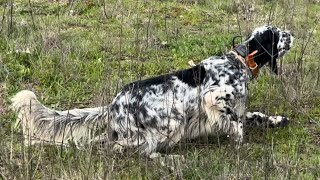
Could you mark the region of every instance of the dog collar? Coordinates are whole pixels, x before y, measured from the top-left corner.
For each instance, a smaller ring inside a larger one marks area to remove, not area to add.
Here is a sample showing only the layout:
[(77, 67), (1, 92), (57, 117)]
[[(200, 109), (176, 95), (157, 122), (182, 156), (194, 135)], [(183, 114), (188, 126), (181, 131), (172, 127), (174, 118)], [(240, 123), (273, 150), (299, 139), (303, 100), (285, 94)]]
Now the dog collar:
[[(237, 60), (238, 59), (244, 66), (245, 67), (249, 69), (251, 73), (253, 78), (256, 78), (258, 76), (259, 72), (259, 68), (257, 64), (254, 60), (254, 56), (258, 51), (256, 50), (249, 54), (244, 57), (234, 49), (230, 51), (230, 53), (234, 54)], [(191, 60), (189, 61), (188, 62), (189, 66), (192, 67), (196, 66), (196, 64)]]
[(234, 54), (236, 58), (237, 59), (246, 67), (249, 69), (254, 79), (255, 78), (258, 76), (259, 72), (259, 68), (257, 64), (254, 60), (254, 56), (258, 51), (256, 50), (249, 54), (245, 56), (243, 56), (245, 55), (237, 52), (238, 51), (232, 50), (231, 49), (230, 53)]
[(235, 44), (236, 39), (243, 37), (240, 35), (236, 36), (234, 36), (232, 40), (232, 49), (230, 52), (235, 55), (236, 59), (240, 60), (240, 61), (245, 67), (249, 69), (253, 78), (255, 78), (257, 77), (259, 72), (259, 68), (255, 61), (254, 60), (254, 56), (258, 51), (256, 50), (249, 54), (248, 55), (248, 50), (246, 45), (242, 44), (239, 45)]

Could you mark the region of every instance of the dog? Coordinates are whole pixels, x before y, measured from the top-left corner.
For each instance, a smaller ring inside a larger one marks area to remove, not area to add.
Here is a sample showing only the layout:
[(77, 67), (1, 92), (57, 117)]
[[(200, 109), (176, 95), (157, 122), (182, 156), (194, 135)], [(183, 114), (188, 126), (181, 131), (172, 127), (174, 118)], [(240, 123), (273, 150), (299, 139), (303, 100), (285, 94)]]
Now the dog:
[[(171, 73), (133, 82), (124, 86), (109, 105), (95, 108), (75, 109), (63, 111), (59, 111), (48, 108), (41, 104), (33, 92), (24, 90), (16, 94), (12, 99), (12, 108), (17, 114), (16, 125), (21, 124), (26, 144), (32, 144), (41, 143), (62, 144), (72, 141), (79, 146), (86, 142), (103, 142), (107, 144), (111, 144), (114, 149), (136, 148), (140, 152), (150, 157), (164, 148), (170, 147), (185, 139), (194, 139), (200, 136), (211, 135), (219, 132), (228, 134), (237, 144), (242, 144), (244, 133), (244, 126), (269, 126), (274, 127), (286, 125), (290, 119), (280, 116), (268, 116), (259, 112), (246, 112), (246, 104), (248, 96), (248, 82), (258, 76), (259, 69), (268, 64), (273, 72), (278, 73), (277, 60), (292, 48), (294, 38), (292, 33), (272, 26), (262, 26), (254, 30), (243, 43), (235, 47), (229, 52), (222, 56), (212, 56), (189, 68)], [(97, 131), (102, 133), (96, 135)]]

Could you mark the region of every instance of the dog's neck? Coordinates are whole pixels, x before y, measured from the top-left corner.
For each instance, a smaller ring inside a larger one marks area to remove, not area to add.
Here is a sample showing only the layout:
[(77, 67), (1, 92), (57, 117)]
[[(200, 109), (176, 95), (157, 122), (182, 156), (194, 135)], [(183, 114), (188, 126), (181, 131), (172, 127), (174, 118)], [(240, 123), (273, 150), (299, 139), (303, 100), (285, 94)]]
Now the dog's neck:
[(255, 63), (254, 57), (258, 51), (256, 50), (253, 51), (249, 53), (247, 46), (243, 44), (242, 44), (232, 48), (234, 49), (229, 52), (234, 55), (236, 59), (240, 61), (244, 66), (245, 67), (250, 71), (253, 78), (256, 78), (258, 75), (259, 71), (259, 67), (256, 62)]

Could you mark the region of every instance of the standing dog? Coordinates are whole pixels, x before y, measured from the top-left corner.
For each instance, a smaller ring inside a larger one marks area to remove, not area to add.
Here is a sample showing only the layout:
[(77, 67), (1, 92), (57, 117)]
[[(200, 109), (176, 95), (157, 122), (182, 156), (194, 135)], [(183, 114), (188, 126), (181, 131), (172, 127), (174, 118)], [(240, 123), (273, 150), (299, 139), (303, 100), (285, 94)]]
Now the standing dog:
[[(286, 124), (288, 120), (280, 116), (267, 116), (258, 112), (246, 112), (246, 103), (248, 87), (247, 82), (253, 77), (257, 76), (258, 70), (265, 65), (269, 65), (273, 72), (277, 73), (277, 59), (285, 54), (292, 47), (293, 37), (291, 33), (271, 26), (264, 26), (255, 29), (249, 36), (245, 42), (223, 56), (219, 57), (215, 56), (204, 60), (199, 64), (187, 69), (131, 83), (127, 85), (119, 92), (110, 105), (103, 107), (59, 111), (47, 108), (39, 102), (33, 92), (24, 90), (16, 94), (12, 99), (12, 107), (18, 114), (17, 123), (21, 122), (26, 142), (33, 144), (38, 143), (65, 143), (71, 140), (77, 144), (84, 140), (97, 141), (101, 140), (107, 143), (112, 143), (114, 148), (136, 148), (146, 155), (151, 155), (162, 148), (174, 145), (182, 139), (193, 139), (200, 136), (214, 134), (219, 131), (229, 134), (237, 143), (241, 143), (243, 139), (243, 125), (258, 125), (265, 124), (273, 126), (280, 126)], [(104, 127), (104, 134), (91, 138), (94, 129)]]

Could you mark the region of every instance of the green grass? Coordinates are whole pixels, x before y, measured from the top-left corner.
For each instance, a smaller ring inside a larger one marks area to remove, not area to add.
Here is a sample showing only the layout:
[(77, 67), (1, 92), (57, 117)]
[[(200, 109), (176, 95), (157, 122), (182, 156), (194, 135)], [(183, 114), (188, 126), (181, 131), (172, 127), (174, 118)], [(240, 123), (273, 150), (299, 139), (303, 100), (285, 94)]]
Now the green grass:
[[(0, 16), (1, 23), (0, 54), (0, 179), (155, 179), (262, 179), (320, 179), (320, 69), (319, 58), (320, 38), (319, 19), (320, 5), (318, 1), (274, 1), (270, 0), (244, 1), (238, 4), (228, 0), (224, 1), (215, 0), (155, 1), (114, 0), (105, 2), (101, 1), (75, 1), (70, 4), (65, 2), (29, 1), (16, 0), (10, 13), (10, 1), (1, 1)], [(110, 101), (123, 85), (131, 81), (170, 72), (188, 67), (187, 62), (191, 60), (198, 62), (209, 56), (222, 54), (230, 49), (232, 36), (238, 34), (245, 35), (256, 27), (268, 23), (269, 18), (271, 24), (292, 30), (296, 36), (295, 47), (282, 61), (283, 74), (279, 76), (272, 75), (266, 67), (258, 79), (250, 82), (250, 93), (249, 110), (261, 111), (270, 114), (281, 114), (289, 117), (292, 121), (288, 127), (279, 129), (248, 129), (245, 143), (237, 152), (226, 137), (214, 137), (204, 138), (200, 141), (184, 142), (169, 150), (173, 154), (183, 154), (187, 160), (181, 167), (181, 173), (173, 172), (154, 161), (141, 157), (136, 153), (115, 154), (95, 147), (87, 147), (82, 149), (46, 146), (24, 147), (20, 130), (12, 128), (16, 117), (9, 109), (9, 98), (21, 89), (34, 90), (45, 105), (59, 109), (93, 107)]]

